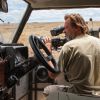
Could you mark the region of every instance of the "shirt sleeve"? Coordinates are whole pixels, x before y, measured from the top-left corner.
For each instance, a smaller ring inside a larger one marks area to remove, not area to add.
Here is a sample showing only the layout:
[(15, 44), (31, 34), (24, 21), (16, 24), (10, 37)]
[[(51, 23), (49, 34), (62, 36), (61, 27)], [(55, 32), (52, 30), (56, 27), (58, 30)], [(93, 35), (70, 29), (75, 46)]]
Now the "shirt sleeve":
[(67, 47), (64, 46), (60, 52), (60, 53), (58, 61), (58, 65), (60, 68), (61, 72), (64, 72), (64, 67), (66, 66), (67, 67), (69, 63), (70, 53), (70, 49), (71, 48)]

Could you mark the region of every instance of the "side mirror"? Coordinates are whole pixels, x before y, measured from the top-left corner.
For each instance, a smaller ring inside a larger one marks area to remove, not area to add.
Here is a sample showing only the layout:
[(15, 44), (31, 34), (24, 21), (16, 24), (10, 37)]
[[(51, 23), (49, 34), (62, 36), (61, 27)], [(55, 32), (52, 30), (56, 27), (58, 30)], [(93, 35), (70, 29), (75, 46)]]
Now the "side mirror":
[(0, 0), (0, 11), (7, 13), (8, 11), (8, 5), (7, 0)]

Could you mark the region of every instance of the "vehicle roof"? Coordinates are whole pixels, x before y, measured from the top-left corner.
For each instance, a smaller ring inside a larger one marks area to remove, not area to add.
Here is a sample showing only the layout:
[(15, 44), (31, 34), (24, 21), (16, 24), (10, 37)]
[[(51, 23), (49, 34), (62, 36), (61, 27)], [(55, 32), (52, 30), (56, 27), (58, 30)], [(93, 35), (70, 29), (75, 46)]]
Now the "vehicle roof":
[(55, 8), (53, 9), (58, 8), (77, 8), (92, 7), (100, 7), (100, 0), (23, 0), (29, 3), (30, 5), (31, 3), (32, 8), (37, 9), (50, 9), (53, 8), (51, 9)]

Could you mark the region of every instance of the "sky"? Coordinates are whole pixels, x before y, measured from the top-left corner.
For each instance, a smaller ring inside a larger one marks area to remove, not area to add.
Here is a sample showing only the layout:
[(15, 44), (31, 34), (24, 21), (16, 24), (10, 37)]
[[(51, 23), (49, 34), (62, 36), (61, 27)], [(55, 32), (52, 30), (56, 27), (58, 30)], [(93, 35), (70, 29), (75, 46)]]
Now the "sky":
[[(100, 21), (100, 8), (94, 8), (96, 9), (90, 8), (86, 8), (84, 9), (72, 9), (56, 10), (51, 9), (53, 10), (40, 10), (42, 11), (38, 10), (34, 10), (31, 15), (30, 19), (28, 21), (29, 23), (34, 22), (60, 22), (64, 21), (64, 20), (63, 16), (68, 13), (78, 13), (82, 15), (87, 22), (91, 17), (93, 20)], [(0, 17), (3, 21), (4, 19), (4, 23), (8, 23), (8, 22), (12, 23), (16, 23), (20, 22), (21, 19), (25, 11), (26, 6), (27, 6), (25, 2), (22, 0), (7, 0), (8, 4), (8, 13), (6, 13), (0, 12)], [(0, 23), (3, 23), (1, 20)]]

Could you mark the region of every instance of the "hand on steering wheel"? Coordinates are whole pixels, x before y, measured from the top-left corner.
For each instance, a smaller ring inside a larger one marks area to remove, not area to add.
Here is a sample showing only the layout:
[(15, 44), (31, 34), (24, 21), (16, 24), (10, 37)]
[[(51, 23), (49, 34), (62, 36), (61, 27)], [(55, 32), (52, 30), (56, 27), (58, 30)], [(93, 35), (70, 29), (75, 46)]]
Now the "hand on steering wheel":
[[(29, 40), (31, 47), (34, 52), (35, 55), (39, 61), (40, 62), (50, 71), (53, 73), (59, 73), (60, 72), (59, 67), (58, 67), (56, 62), (50, 51), (49, 51), (45, 45), (38, 37), (34, 36), (31, 35), (29, 38)], [(42, 52), (39, 47), (41, 46), (41, 48), (45, 53), (46, 54), (42, 53)], [(52, 64), (52, 67), (51, 64), (48, 63), (49, 60)]]

